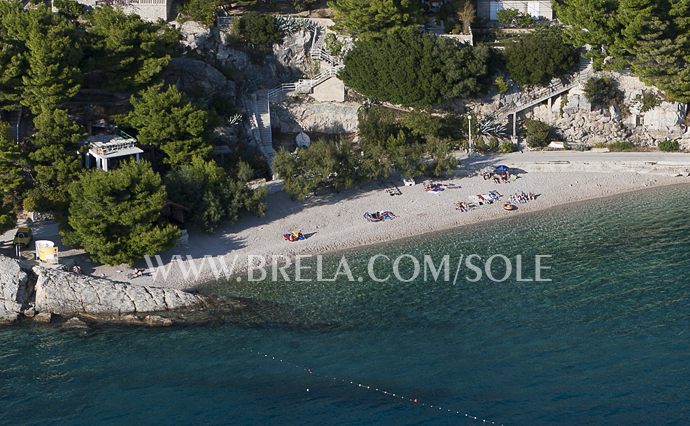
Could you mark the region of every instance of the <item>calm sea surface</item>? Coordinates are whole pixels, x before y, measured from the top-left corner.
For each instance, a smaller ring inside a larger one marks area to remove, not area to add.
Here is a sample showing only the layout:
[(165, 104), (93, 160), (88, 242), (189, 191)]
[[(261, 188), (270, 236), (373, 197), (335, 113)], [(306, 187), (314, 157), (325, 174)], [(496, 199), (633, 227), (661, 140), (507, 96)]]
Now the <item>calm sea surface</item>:
[[(553, 255), (544, 264), (552, 267), (543, 274), (551, 282), (470, 282), (460, 279), (456, 284), (418, 279), (411, 282), (311, 282), (217, 283), (207, 291), (277, 303), (256, 325), (219, 325), (166, 329), (104, 328), (82, 332), (27, 326), (0, 329), (0, 424), (411, 424), (483, 424), (481, 418), (501, 424), (690, 424), (690, 186), (679, 186), (624, 195), (415, 239), (345, 253), (355, 273), (365, 271), (371, 254), (451, 257), (451, 278), (461, 254), (522, 256), (526, 278), (534, 275), (533, 255)], [(329, 256), (324, 270), (333, 271), (341, 254)]]

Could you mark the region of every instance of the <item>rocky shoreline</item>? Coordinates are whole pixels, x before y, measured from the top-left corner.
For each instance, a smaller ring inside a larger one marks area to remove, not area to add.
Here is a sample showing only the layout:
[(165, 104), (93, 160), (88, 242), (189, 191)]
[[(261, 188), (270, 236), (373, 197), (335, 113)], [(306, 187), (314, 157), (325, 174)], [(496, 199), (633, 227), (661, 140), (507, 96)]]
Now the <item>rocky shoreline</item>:
[(239, 310), (243, 304), (239, 301), (226, 302), (210, 296), (194, 294), (174, 289), (135, 285), (82, 275), (55, 269), (36, 267), (30, 269), (17, 260), (0, 255), (0, 325), (6, 325), (28, 320), (38, 323), (56, 323), (68, 328), (86, 328), (91, 323), (142, 325), (149, 326), (170, 326), (174, 324), (198, 323), (204, 315), (199, 315), (218, 309), (225, 311)]

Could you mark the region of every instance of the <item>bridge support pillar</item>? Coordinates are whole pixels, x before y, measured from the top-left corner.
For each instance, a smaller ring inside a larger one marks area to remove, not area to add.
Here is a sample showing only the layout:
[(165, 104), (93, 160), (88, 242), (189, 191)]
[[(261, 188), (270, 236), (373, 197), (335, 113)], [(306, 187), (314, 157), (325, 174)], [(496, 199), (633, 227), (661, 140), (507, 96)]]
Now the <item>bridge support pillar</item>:
[(512, 135), (514, 139), (517, 135), (517, 112), (515, 112), (512, 117)]

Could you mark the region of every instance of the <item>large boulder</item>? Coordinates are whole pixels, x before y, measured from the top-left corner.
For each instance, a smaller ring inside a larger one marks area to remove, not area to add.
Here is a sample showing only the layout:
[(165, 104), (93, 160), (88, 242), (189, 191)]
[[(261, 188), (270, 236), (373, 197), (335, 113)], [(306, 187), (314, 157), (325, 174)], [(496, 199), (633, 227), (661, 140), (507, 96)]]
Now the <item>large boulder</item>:
[(683, 135), (686, 130), (684, 123), (687, 112), (687, 105), (679, 103), (663, 102), (660, 105), (644, 113), (643, 125), (646, 131), (653, 137), (661, 139), (664, 138), (677, 138)]
[(285, 133), (298, 133), (302, 131), (317, 133), (330, 134), (353, 133), (357, 131), (358, 125), (358, 111), (361, 104), (355, 103), (313, 102), (292, 102), (273, 108), (278, 120), (271, 121)]
[(26, 272), (23, 271), (17, 260), (0, 255), (0, 324), (15, 322), (27, 298), (26, 289), (29, 278)]
[(191, 50), (202, 49), (211, 47), (213, 37), (209, 28), (198, 22), (192, 21), (184, 21), (186, 22), (178, 23), (174, 22), (172, 25), (179, 29), (181, 37), (180, 42), (182, 46)]
[(173, 58), (170, 63), (166, 71), (166, 79), (170, 82), (176, 84), (180, 90), (209, 105), (215, 96), (223, 98), (230, 104), (236, 104), (236, 86), (234, 82), (227, 79), (223, 73), (211, 65), (203, 61), (189, 58)]
[(82, 313), (100, 315), (122, 315), (149, 312), (192, 310), (208, 307), (208, 301), (205, 297), (172, 289), (133, 285), (56, 270), (52, 270), (37, 267), (33, 269), (37, 275), (35, 308), (40, 312), (48, 312), (64, 316), (77, 315)]

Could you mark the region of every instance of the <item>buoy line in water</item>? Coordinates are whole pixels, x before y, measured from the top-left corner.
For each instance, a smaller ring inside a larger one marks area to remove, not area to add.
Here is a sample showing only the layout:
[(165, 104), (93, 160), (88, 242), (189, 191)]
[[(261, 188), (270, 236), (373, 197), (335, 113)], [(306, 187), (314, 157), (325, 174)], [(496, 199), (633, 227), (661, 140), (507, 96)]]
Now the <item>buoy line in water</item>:
[[(504, 426), (502, 424), (493, 421), (475, 416), (463, 411), (460, 411), (421, 401), (418, 398), (406, 396), (370, 385), (368, 385), (351, 380), (317, 373), (313, 368), (306, 367), (270, 354), (257, 351), (247, 348), (241, 348), (243, 351), (294, 367), (305, 372), (310, 376), (317, 377), (345, 384), (360, 389), (373, 391), (389, 397), (396, 398), (410, 403), (416, 406), (428, 408), (449, 415), (461, 416), (481, 423)], [(310, 392), (309, 387), (305, 391)]]

